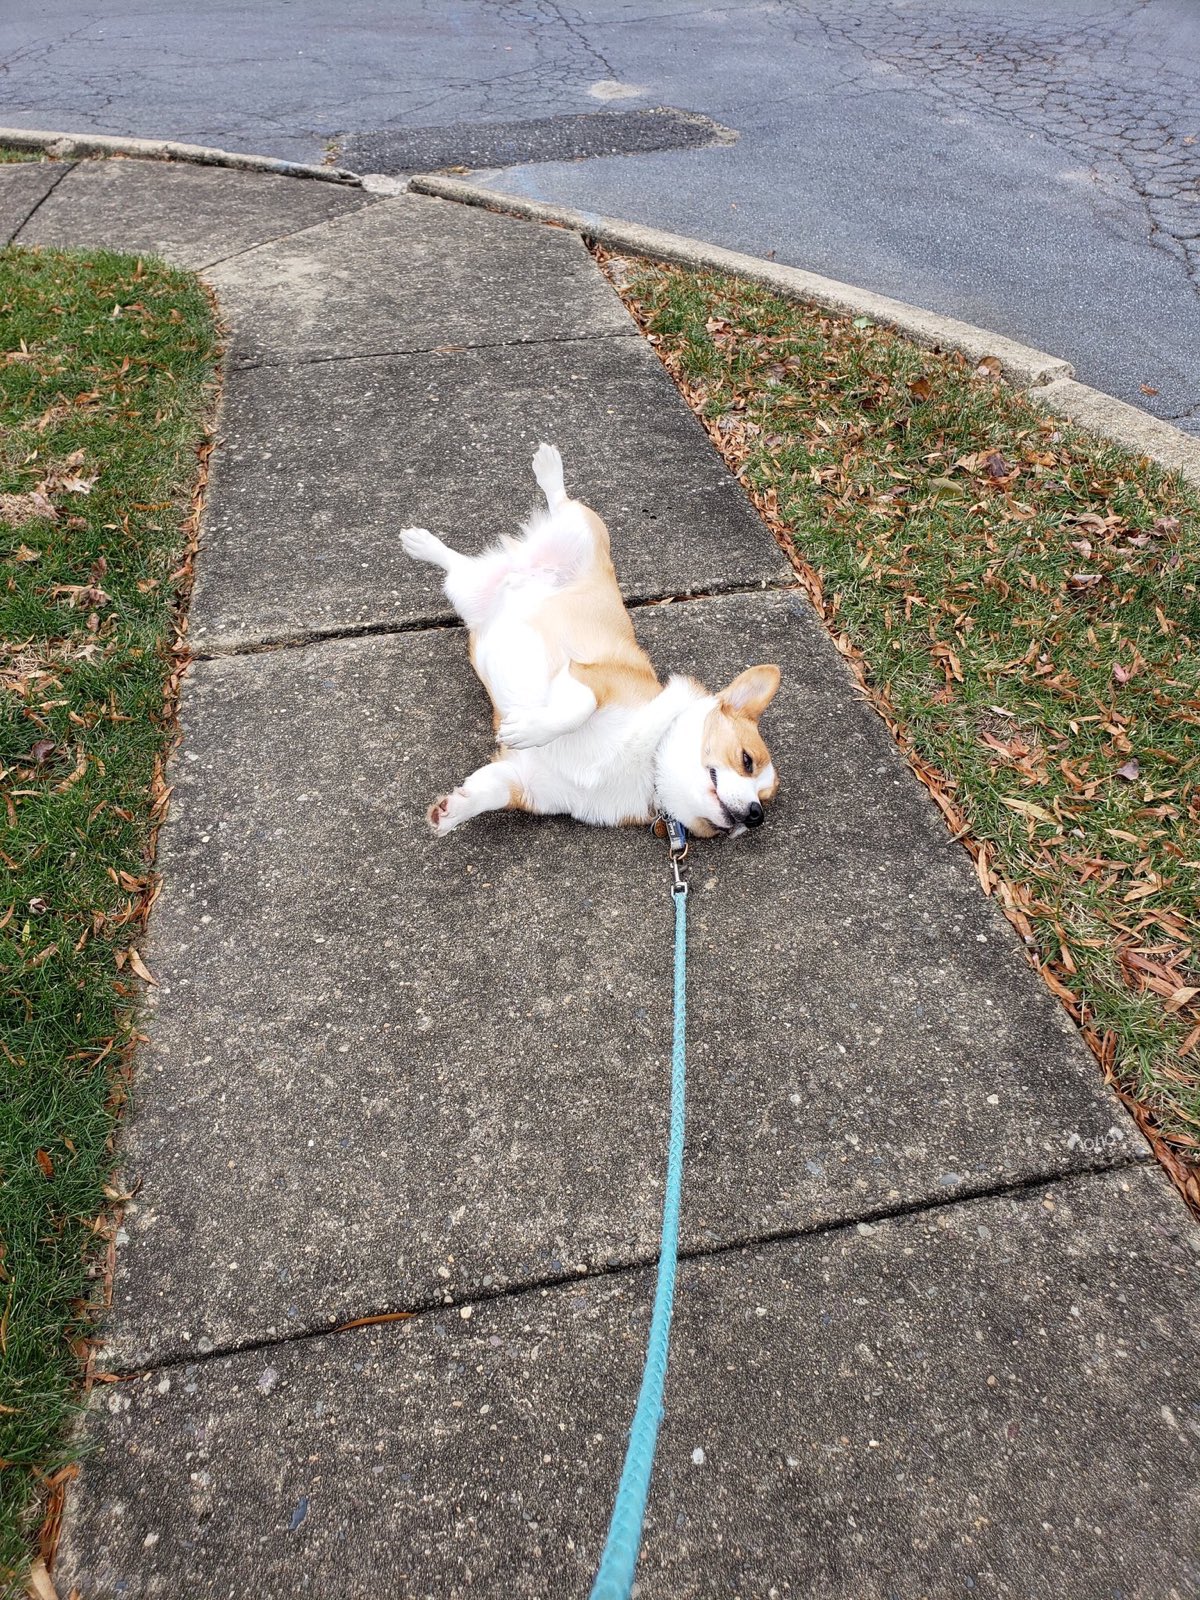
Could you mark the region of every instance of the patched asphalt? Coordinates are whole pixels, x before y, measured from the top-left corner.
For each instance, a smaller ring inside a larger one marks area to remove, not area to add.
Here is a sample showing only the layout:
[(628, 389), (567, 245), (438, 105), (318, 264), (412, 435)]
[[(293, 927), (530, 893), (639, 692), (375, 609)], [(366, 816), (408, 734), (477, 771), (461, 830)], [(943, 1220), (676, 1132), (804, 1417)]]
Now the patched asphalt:
[(706, 117), (669, 107), (651, 107), (622, 111), (591, 112), (484, 123), (466, 121), (429, 127), (382, 129), (344, 134), (337, 139), (339, 161), (355, 172), (393, 174), (433, 171), (454, 166), (477, 168), (545, 161), (570, 161), (607, 156), (699, 148), (716, 143), (730, 142), (733, 136)]

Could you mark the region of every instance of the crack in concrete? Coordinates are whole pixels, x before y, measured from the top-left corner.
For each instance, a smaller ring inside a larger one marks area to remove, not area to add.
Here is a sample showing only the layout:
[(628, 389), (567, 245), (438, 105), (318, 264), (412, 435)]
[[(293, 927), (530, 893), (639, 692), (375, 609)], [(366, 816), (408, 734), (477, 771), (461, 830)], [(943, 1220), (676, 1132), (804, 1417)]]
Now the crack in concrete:
[(18, 242), (20, 234), (29, 224), (45, 202), (54, 194), (66, 178), (74, 169), (77, 163), (73, 161), (66, 164), (62, 172), (32, 207), (16, 229), (10, 233), (5, 243), (11, 244)]
[(259, 357), (232, 358), (229, 369), (242, 372), (387, 359), (438, 354), (450, 356), (478, 351), (558, 344), (579, 344), (601, 339), (625, 339), (639, 336), (635, 324), (626, 329), (600, 329), (590, 333), (573, 335), (554, 335), (484, 341), (463, 344), (400, 348), (348, 353), (334, 353), (272, 359)]
[[(656, 1266), (658, 1255), (656, 1251), (602, 1263), (583, 1272), (567, 1271), (516, 1279), (490, 1290), (476, 1290), (458, 1299), (446, 1293), (439, 1298), (427, 1297), (404, 1307), (386, 1307), (358, 1314), (334, 1325), (299, 1328), (282, 1335), (188, 1351), (132, 1368), (109, 1368), (109, 1381), (126, 1382), (156, 1372), (170, 1371), (361, 1331), (367, 1326), (386, 1326), (386, 1320), (412, 1321), (454, 1308), (482, 1306), (583, 1283), (630, 1276)], [(1053, 1187), (1058, 1189), (1109, 1173), (1127, 1171), (1146, 1165), (1152, 1158), (1148, 1152), (1067, 1172), (1044, 1172), (1010, 1182), (868, 1209), (858, 1215), (801, 1226), (740, 1235), (720, 1243), (679, 1249), (680, 1264), (725, 1258), (744, 1251), (799, 1242), (993, 1199), (1034, 1200)]]
[[(396, 622), (338, 625), (237, 644), (193, 649), (190, 659), (195, 662), (234, 659), (285, 650), (306, 648), (332, 641), (361, 638), (397, 636), (432, 631), (464, 631), (464, 624), (451, 615), (445, 613)], [(627, 609), (646, 610), (678, 604), (690, 604), (711, 599), (750, 594), (800, 592), (802, 587), (788, 571), (777, 579), (743, 583), (734, 582), (691, 593), (655, 593), (626, 595), (624, 599)]]
[(350, 221), (367, 208), (376, 204), (385, 203), (382, 197), (370, 195), (366, 190), (357, 190), (363, 197), (362, 204), (335, 217), (327, 217), (295, 229), (286, 231), (233, 252), (226, 256), (205, 262), (196, 268), (196, 272), (209, 272), (229, 262), (320, 228), (333, 226)]

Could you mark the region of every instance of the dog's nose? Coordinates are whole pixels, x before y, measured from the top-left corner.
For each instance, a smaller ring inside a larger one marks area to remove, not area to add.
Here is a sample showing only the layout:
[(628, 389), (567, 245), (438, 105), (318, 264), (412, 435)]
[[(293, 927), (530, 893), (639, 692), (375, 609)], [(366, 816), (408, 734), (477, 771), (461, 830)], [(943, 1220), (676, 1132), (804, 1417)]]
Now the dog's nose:
[(756, 828), (764, 822), (764, 809), (757, 801), (752, 803), (745, 815), (745, 825), (749, 828)]

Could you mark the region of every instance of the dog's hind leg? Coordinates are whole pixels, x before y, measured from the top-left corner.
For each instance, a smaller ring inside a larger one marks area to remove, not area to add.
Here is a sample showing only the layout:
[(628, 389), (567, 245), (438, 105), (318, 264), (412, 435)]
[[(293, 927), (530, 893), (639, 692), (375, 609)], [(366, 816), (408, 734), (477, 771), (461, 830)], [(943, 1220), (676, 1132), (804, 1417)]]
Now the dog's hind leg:
[(452, 606), (469, 627), (478, 627), (487, 614), (503, 564), (502, 558), (494, 551), (471, 557), (455, 551), (436, 535), (424, 528), (413, 527), (401, 530), (399, 537), (403, 548), (413, 559), (426, 562), (440, 568), (445, 574), (443, 589)]
[(471, 818), (486, 811), (508, 809), (522, 804), (522, 788), (517, 767), (510, 761), (500, 759), (477, 769), (453, 792), (436, 800), (427, 810), (427, 820), (439, 837), (453, 830)]
[(420, 527), (409, 527), (401, 530), (399, 534), (400, 543), (408, 555), (414, 559), (438, 566), (449, 575), (457, 565), (470, 559), (453, 550), (437, 536), (428, 530)]
[(535, 477), (546, 498), (548, 509), (552, 513), (560, 509), (568, 500), (565, 489), (563, 465), (560, 452), (556, 447), (543, 442), (539, 444), (532, 460), (532, 466)]

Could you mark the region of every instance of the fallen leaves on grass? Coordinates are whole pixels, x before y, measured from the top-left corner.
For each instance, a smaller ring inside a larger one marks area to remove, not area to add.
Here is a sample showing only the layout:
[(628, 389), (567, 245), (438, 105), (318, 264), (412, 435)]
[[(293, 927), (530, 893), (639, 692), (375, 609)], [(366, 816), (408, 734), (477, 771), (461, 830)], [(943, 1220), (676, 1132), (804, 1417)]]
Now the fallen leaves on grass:
[[(0, 1566), (15, 1566), (30, 1521), (18, 1504), (18, 1479), (49, 1499), (41, 1553), (49, 1565), (61, 1504), (62, 1471), (37, 1467), (61, 1452), (59, 1427), (73, 1387), (92, 1373), (91, 1317), (107, 1301), (122, 1185), (111, 1184), (113, 1134), (131, 1069), (141, 983), (154, 983), (138, 948), (159, 885), (151, 863), (170, 792), (162, 777), (187, 655), (184, 616), (211, 436), (203, 418), (211, 402), (215, 338), (211, 302), (193, 276), (108, 255), (12, 250), (0, 253), (0, 307), (21, 344), (0, 366), (0, 523), (0, 863), (7, 878), (0, 927), (9, 1011), (0, 1064), (29, 1110), (0, 1197), (0, 1226), (8, 1236), (2, 1271), (20, 1288), (4, 1331), (26, 1387), (20, 1467), (6, 1475), (7, 1498), (0, 1510)], [(12, 1208), (22, 1208), (20, 1228), (9, 1227)]]
[(1200, 959), (1195, 882), (1183, 864), (1200, 856), (1200, 602), (1200, 520), (1194, 498), (1167, 474), (1074, 432), (1001, 385), (1002, 361), (931, 354), (874, 325), (782, 301), (754, 285), (645, 264), (628, 266), (619, 285), (628, 306), (786, 552), (838, 647), (972, 859), (981, 888), (999, 901), (1047, 985), (1065, 1005), (1181, 1189), (1200, 1199), (1189, 1158), (1200, 1146)]

